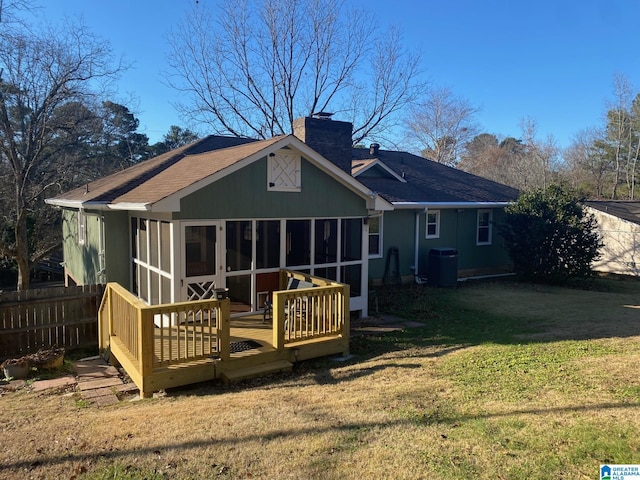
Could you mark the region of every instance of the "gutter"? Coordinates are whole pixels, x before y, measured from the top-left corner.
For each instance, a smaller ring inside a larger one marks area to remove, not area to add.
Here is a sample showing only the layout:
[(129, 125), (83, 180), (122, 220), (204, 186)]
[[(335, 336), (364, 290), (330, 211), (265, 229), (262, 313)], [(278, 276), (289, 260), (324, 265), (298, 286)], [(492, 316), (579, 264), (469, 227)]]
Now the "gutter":
[(512, 201), (504, 201), (500, 202), (391, 202), (396, 209), (444, 209), (467, 208), (487, 208), (506, 207), (512, 204)]
[(79, 209), (88, 210), (86, 209), (95, 210), (107, 210), (111, 208), (108, 202), (86, 202), (75, 200), (67, 200), (45, 199), (45, 203), (55, 206), (69, 208)]
[(118, 203), (114, 204), (107, 202), (89, 201), (85, 202), (76, 200), (67, 200), (45, 199), (45, 203), (55, 206), (67, 208), (102, 211), (113, 210), (142, 211), (152, 211), (152, 204), (146, 203)]

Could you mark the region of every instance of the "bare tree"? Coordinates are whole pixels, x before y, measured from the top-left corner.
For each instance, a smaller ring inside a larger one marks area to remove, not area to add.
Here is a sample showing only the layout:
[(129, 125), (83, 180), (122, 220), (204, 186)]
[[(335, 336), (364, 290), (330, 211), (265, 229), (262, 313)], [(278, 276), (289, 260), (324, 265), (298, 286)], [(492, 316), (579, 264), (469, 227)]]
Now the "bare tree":
[(483, 133), (475, 137), (466, 144), (461, 156), (461, 160), (456, 167), (463, 170), (495, 181), (500, 183), (518, 188), (522, 188), (523, 181), (527, 178), (522, 175), (522, 166), (526, 148), (522, 141), (513, 137), (508, 137), (501, 140), (494, 134)]
[(19, 16), (19, 12), (32, 10), (32, 6), (30, 5), (29, 0), (0, 0), (0, 22), (5, 30), (6, 30), (8, 26), (20, 25), (24, 24)]
[(43, 234), (39, 227), (52, 220), (43, 201), (44, 197), (57, 192), (53, 190), (65, 177), (64, 165), (60, 163), (66, 154), (64, 138), (70, 127), (86, 117), (74, 106), (94, 103), (98, 88), (115, 76), (124, 66), (120, 63), (113, 64), (109, 45), (94, 36), (82, 25), (70, 25), (62, 30), (48, 29), (37, 33), (25, 28), (5, 29), (0, 37), (0, 166), (3, 174), (0, 187), (7, 197), (0, 225), (3, 234), (0, 243), (0, 254), (13, 258), (18, 266), (18, 289), (28, 289), (30, 266), (59, 245), (58, 236)]
[(583, 191), (591, 196), (598, 198), (604, 198), (606, 185), (611, 181), (613, 170), (611, 160), (606, 153), (603, 140), (605, 134), (601, 129), (587, 128), (575, 134), (570, 145), (564, 153), (566, 165), (566, 173), (574, 189)]
[(347, 11), (344, 0), (223, 0), (215, 10), (208, 10), (203, 2), (197, 3), (170, 38), (171, 50), (168, 61), (170, 68), (167, 78), (171, 85), (187, 97), (178, 107), (189, 123), (207, 123), (217, 133), (264, 138), (293, 131), (293, 121), (299, 117), (322, 111), (337, 111), (354, 124), (353, 142), (357, 143), (365, 138), (383, 134), (397, 119), (397, 115), (424, 91), (426, 85), (419, 80), (419, 57), (401, 49), (401, 37), (397, 29), (388, 29), (385, 36), (380, 34), (375, 19), (370, 13), (362, 11)]
[(546, 140), (542, 141), (537, 138), (537, 124), (531, 119), (527, 118), (521, 121), (522, 138), (518, 139), (509, 137), (499, 141), (497, 136), (485, 133), (475, 137), (465, 145), (458, 168), (525, 191), (541, 188), (543, 189), (557, 179), (560, 169), (559, 150), (553, 137), (549, 136)]
[(630, 131), (630, 121), (628, 113), (630, 109), (632, 97), (632, 89), (628, 79), (621, 75), (615, 75), (613, 80), (614, 84), (614, 99), (609, 105), (607, 116), (607, 140), (614, 163), (615, 167), (614, 172), (614, 178), (612, 187), (611, 198), (616, 200), (624, 158), (625, 147)]
[(556, 140), (550, 135), (544, 140), (538, 140), (537, 135), (538, 125), (534, 119), (528, 117), (521, 120), (522, 141), (525, 147), (524, 153), (520, 159), (520, 163), (518, 169), (520, 178), (518, 188), (529, 190), (537, 188), (546, 189), (552, 181), (552, 177), (558, 172), (559, 164), (559, 151)]
[(461, 97), (456, 96), (447, 88), (431, 88), (423, 102), (411, 109), (411, 113), (406, 122), (409, 137), (416, 145), (416, 149), (420, 151), (422, 155), (438, 162), (452, 166), (456, 165), (460, 159), (460, 155), (466, 143), (476, 136), (478, 129), (475, 119), (479, 109), (471, 105), (469, 101)]

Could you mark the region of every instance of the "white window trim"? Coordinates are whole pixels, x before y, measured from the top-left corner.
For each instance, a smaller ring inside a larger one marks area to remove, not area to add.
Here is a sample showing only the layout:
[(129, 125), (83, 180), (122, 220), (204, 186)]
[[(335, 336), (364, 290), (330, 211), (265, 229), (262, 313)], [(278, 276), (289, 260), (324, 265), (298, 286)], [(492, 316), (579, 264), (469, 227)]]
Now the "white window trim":
[[(476, 240), (476, 245), (480, 246), (485, 245), (492, 245), (492, 237), (493, 215), (493, 210), (489, 209), (479, 209), (477, 212), (477, 217)], [(488, 229), (488, 240), (485, 242), (480, 242), (479, 239), (480, 228), (484, 228)], [(489, 222), (488, 226), (481, 226), (480, 221), (481, 215), (485, 213), (489, 213)]]
[[(381, 215), (376, 217), (379, 223), (378, 233), (372, 234), (370, 231), (368, 234), (369, 238), (372, 235), (378, 235), (378, 254), (369, 254), (368, 257), (370, 259), (383, 258), (383, 216)], [(368, 251), (368, 244), (367, 246), (367, 253)]]
[[(440, 238), (440, 210), (428, 210), (425, 215), (425, 239), (435, 239)], [(436, 220), (435, 224), (436, 226), (436, 230), (435, 234), (429, 235), (428, 231), (429, 225), (428, 218), (429, 214), (436, 214)]]

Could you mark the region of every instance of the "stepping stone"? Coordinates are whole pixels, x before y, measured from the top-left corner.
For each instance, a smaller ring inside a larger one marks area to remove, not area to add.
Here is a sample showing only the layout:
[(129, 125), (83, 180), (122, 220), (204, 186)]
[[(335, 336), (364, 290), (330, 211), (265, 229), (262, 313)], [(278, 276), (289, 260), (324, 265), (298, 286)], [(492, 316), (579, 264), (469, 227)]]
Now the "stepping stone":
[(96, 378), (112, 376), (118, 376), (119, 374), (118, 370), (114, 367), (109, 365), (90, 365), (76, 364), (75, 366), (77, 374), (80, 379), (90, 378)]
[(115, 395), (113, 387), (104, 387), (102, 388), (82, 391), (82, 397), (86, 399), (92, 399), (97, 397), (111, 395)]
[(32, 387), (32, 391), (36, 392), (46, 390), (52, 388), (59, 388), (75, 384), (76, 380), (74, 376), (68, 375), (65, 376), (46, 380), (40, 380), (33, 382)]
[(124, 393), (128, 393), (136, 391), (138, 391), (138, 387), (133, 383), (124, 383), (124, 384), (114, 387), (114, 389), (118, 392)]
[(78, 386), (82, 391), (114, 386), (121, 385), (122, 381), (117, 377), (115, 378), (107, 378), (91, 380), (83, 382), (79, 382)]
[(111, 394), (88, 399), (88, 400), (95, 404), (99, 406), (106, 406), (113, 405), (119, 403), (119, 400), (116, 395), (112, 394)]

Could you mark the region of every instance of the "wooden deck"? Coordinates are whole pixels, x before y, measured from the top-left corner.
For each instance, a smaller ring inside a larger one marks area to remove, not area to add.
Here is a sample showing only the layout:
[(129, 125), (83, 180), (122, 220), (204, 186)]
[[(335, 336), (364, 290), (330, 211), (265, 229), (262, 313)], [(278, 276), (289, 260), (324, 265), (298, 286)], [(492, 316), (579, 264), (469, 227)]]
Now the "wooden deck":
[(146, 305), (117, 284), (109, 284), (100, 308), (99, 323), (101, 349), (109, 348), (112, 356), (124, 367), (144, 398), (161, 389), (221, 378), (225, 381), (233, 381), (274, 372), (290, 370), (294, 362), (334, 354), (349, 354), (349, 317), (348, 286), (290, 271), (282, 271), (281, 285), (286, 286), (289, 279), (299, 277), (314, 283), (312, 288), (277, 291), (273, 292), (273, 317), (264, 322), (262, 314), (230, 319), (228, 299), (213, 299), (154, 306)]

